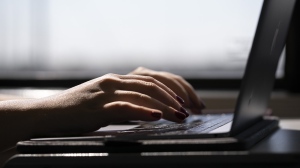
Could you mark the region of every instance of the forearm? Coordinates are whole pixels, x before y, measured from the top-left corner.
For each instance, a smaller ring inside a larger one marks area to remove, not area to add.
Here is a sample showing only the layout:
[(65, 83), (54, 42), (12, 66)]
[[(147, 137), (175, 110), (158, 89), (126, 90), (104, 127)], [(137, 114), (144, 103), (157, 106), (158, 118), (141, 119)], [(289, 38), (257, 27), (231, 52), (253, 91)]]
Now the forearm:
[(25, 98), (20, 96), (14, 95), (12, 95), (0, 94), (0, 101), (11, 100), (19, 99), (23, 99)]
[(0, 147), (1, 151), (2, 151), (15, 145), (16, 142), (20, 140), (24, 140), (29, 138), (33, 135), (34, 131), (34, 120), (33, 113), (30, 111), (28, 106), (27, 105), (33, 100), (9, 100), (7, 101), (1, 101), (0, 104), (0, 121), (1, 125), (0, 130), (0, 136), (4, 138), (1, 139)]
[[(76, 127), (80, 127), (79, 122), (74, 122), (74, 120), (70, 120), (72, 116), (70, 111), (64, 110), (57, 104), (55, 106), (51, 104), (51, 99), (21, 99), (17, 100), (0, 101), (0, 121), (1, 125), (0, 130), (0, 136), (2, 137), (0, 145), (0, 152), (14, 146), (19, 141), (23, 140), (27, 140), (33, 137), (39, 137), (55, 135), (69, 135), (75, 133), (80, 133), (84, 132)], [(81, 120), (80, 119), (77, 115), (77, 120)]]

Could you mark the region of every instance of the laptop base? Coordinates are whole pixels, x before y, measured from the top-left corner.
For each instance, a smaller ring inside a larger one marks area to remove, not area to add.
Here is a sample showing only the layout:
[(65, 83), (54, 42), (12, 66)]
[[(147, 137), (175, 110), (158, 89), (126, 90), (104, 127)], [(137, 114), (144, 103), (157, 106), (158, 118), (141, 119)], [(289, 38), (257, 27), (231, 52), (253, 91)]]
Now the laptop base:
[(97, 136), (92, 140), (85, 139), (73, 141), (22, 141), (17, 144), (17, 149), (20, 153), (29, 154), (37, 153), (35, 154), (48, 153), (96, 153), (100, 152), (117, 153), (124, 152), (128, 153), (145, 152), (158, 152), (191, 151), (239, 151), (248, 149), (261, 140), (275, 131), (278, 127), (278, 119), (264, 119), (245, 131), (233, 137), (198, 138), (202, 134), (187, 135), (189, 137), (177, 139), (173, 136), (156, 139), (151, 139), (150, 137), (141, 139), (125, 137), (110, 138), (104, 139), (101, 136), (97, 141)]

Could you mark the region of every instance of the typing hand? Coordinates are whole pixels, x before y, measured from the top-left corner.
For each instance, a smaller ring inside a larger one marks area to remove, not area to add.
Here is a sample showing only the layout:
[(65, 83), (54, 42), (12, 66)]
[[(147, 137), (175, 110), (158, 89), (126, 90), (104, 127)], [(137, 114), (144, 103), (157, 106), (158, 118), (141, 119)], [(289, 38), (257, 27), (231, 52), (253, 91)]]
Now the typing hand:
[(57, 94), (47, 97), (35, 99), (20, 99), (0, 101), (0, 119), (2, 126), (0, 130), (0, 135), (6, 137), (0, 145), (0, 151), (7, 149), (15, 145), (19, 141), (35, 137), (54, 136), (52, 135), (63, 136), (91, 132), (115, 122), (134, 120), (154, 121), (162, 118), (176, 122), (181, 122), (189, 115), (182, 106), (189, 107), (195, 112), (201, 112), (197, 109), (202, 109), (204, 106), (200, 99), (196, 96), (192, 87), (182, 78), (176, 75), (165, 72), (158, 72), (144, 68), (139, 68), (127, 75), (108, 74), (98, 78), (93, 79)]
[[(170, 78), (165, 78), (161, 76), (157, 80), (150, 76), (136, 75), (131, 74), (127, 75), (108, 74), (103, 76), (86, 82), (62, 92), (62, 93), (39, 100), (41, 106), (44, 108), (43, 113), (46, 113), (44, 119), (39, 120), (39, 124), (49, 128), (38, 132), (47, 132), (47, 130), (59, 130), (59, 132), (70, 132), (70, 130), (81, 132), (95, 131), (101, 127), (117, 122), (132, 120), (154, 121), (163, 118), (175, 122), (181, 122), (189, 115), (186, 110), (182, 107), (183, 103), (182, 99), (174, 91), (158, 80), (170, 82)], [(194, 97), (196, 96), (187, 93), (187, 88), (178, 91), (178, 88), (185, 87), (189, 87), (179, 83), (174, 89), (186, 99), (189, 106), (195, 105), (191, 103), (199, 100)], [(194, 98), (190, 102), (189, 97)], [(52, 119), (55, 124), (51, 124)], [(188, 90), (188, 92), (192, 92), (192, 90)]]
[(185, 80), (180, 76), (167, 72), (160, 72), (151, 70), (143, 67), (139, 67), (129, 74), (141, 75), (150, 76), (161, 82), (171, 89), (178, 95), (182, 98), (184, 99), (184, 106), (190, 109), (193, 113), (198, 114), (202, 112), (202, 109), (206, 108), (205, 107), (205, 105), (201, 99), (196, 95), (195, 91), (191, 85)]

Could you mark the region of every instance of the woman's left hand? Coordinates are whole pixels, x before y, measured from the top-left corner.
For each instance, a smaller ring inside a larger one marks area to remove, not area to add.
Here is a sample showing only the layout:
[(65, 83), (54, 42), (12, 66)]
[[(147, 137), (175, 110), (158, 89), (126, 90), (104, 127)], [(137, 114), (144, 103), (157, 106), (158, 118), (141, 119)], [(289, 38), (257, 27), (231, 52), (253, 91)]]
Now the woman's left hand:
[(129, 73), (130, 74), (137, 75), (150, 76), (161, 82), (172, 90), (184, 100), (184, 107), (189, 108), (192, 112), (196, 114), (200, 114), (205, 107), (206, 107), (204, 103), (197, 95), (194, 89), (185, 79), (180, 76), (168, 72), (160, 71), (156, 71), (148, 69), (143, 67), (140, 67)]

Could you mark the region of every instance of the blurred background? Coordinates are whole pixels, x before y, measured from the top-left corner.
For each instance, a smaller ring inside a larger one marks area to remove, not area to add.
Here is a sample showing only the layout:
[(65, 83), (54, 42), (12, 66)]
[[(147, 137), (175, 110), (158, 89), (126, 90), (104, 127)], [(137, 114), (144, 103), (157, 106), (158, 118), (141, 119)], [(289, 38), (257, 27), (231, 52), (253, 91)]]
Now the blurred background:
[[(151, 69), (167, 71), (181, 75), (196, 88), (198, 93), (210, 109), (234, 109), (236, 99), (256, 28), (263, 0), (0, 0), (0, 94), (8, 94), (36, 98), (51, 95), (95, 77), (110, 73), (126, 74), (139, 66), (144, 66)], [(274, 115), (282, 117), (299, 117), (300, 101), (300, 83), (298, 79), (300, 75), (300, 31), (299, 19), (300, 3), (297, 4), (287, 41), (286, 49), (282, 54), (276, 74), (275, 90), (272, 94), (270, 105)]]
[[(139, 66), (143, 66), (157, 70), (169, 71), (181, 75), (186, 78), (219, 79), (240, 79), (243, 74), (247, 58), (252, 42), (263, 0), (141, 0), (25, 0), (0, 0), (0, 78), (11, 79), (76, 79), (96, 77), (110, 72), (115, 73), (126, 74)], [(282, 78), (284, 74), (284, 57), (282, 57), (277, 73), (277, 78)]]

